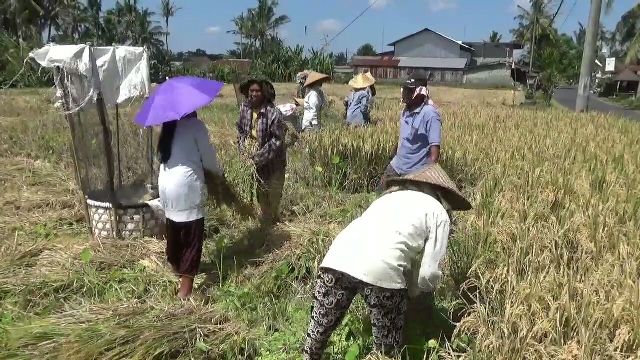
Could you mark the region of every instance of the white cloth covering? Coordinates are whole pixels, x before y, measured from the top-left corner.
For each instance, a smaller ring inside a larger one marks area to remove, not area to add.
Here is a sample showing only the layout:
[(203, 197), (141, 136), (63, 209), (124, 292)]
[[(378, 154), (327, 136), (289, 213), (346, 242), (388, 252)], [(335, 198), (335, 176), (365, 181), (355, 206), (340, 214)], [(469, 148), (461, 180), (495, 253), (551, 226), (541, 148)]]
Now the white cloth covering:
[[(143, 47), (120, 46), (102, 47), (90, 47), (86, 45), (63, 45), (49, 44), (41, 48), (33, 51), (28, 55), (43, 67), (61, 67), (70, 77), (73, 101), (76, 106), (86, 103), (86, 99), (95, 100), (98, 88), (102, 89), (103, 98), (106, 106), (112, 106), (137, 96), (148, 96), (150, 87), (148, 55)], [(92, 48), (97, 67), (97, 75), (93, 72), (89, 52)]]
[(196, 220), (204, 217), (203, 203), (206, 196), (206, 190), (204, 173), (205, 169), (221, 176), (223, 171), (220, 167), (215, 148), (210, 142), (208, 130), (202, 121), (194, 117), (178, 120), (172, 144), (171, 155), (167, 163), (160, 165), (158, 182), (160, 199), (166, 218), (178, 222), (184, 222)]
[(448, 240), (450, 219), (443, 206), (432, 196), (415, 190), (402, 190), (386, 194), (374, 201), (362, 215), (351, 223), (336, 237), (320, 266), (344, 272), (367, 283), (389, 289), (398, 289), (407, 288), (411, 296), (421, 292), (433, 291), (443, 276), (439, 269), (439, 262), (445, 254)]

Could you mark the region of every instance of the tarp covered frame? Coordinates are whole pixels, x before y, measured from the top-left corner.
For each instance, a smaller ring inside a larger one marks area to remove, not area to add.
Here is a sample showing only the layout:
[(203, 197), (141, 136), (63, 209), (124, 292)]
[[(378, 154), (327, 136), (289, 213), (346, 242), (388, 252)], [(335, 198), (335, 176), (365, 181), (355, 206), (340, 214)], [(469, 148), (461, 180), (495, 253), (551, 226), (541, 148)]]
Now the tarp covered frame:
[[(122, 46), (94, 47), (87, 45), (65, 45), (49, 44), (41, 48), (33, 51), (28, 56), (44, 67), (53, 68), (60, 67), (66, 75), (65, 80), (72, 96), (72, 101), (75, 106), (70, 112), (78, 111), (89, 101), (95, 101), (98, 90), (101, 90), (104, 101), (107, 107), (119, 104), (129, 99), (139, 96), (148, 96), (150, 88), (148, 52), (142, 47)], [(93, 69), (90, 53), (92, 50), (97, 69)], [(99, 78), (94, 78), (96, 73)]]

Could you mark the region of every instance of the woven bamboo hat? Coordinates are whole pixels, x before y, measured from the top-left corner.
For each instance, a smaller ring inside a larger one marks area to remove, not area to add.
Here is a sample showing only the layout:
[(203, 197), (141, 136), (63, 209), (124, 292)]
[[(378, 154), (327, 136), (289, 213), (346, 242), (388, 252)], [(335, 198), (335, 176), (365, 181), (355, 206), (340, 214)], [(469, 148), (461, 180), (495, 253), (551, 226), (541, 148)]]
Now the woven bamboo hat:
[(372, 74), (368, 71), (364, 73), (364, 77), (365, 75), (372, 83), (372, 85), (375, 84), (376, 81)]
[(425, 183), (436, 186), (441, 192), (441, 196), (443, 196), (445, 201), (450, 205), (452, 210), (463, 211), (472, 209), (472, 205), (459, 190), (455, 184), (441, 167), (439, 164), (429, 164), (420, 170), (401, 177), (394, 177), (387, 180), (385, 185), (388, 187), (406, 182), (414, 182)]
[(311, 71), (307, 76), (304, 86), (306, 87), (318, 82), (330, 80), (330, 76), (328, 75), (313, 71)]
[(375, 82), (372, 77), (370, 77), (365, 74), (359, 74), (355, 76), (349, 81), (349, 85), (353, 88), (358, 89), (363, 89), (368, 87), (374, 84)]

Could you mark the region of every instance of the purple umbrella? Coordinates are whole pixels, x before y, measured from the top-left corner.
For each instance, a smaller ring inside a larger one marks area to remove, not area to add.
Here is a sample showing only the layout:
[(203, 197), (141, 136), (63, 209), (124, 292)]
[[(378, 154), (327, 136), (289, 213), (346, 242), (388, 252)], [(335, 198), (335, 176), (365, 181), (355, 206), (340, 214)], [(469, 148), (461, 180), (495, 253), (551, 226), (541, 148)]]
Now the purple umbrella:
[(139, 125), (143, 127), (158, 125), (169, 121), (176, 120), (211, 103), (221, 91), (224, 83), (218, 81), (188, 76), (182, 76), (170, 79), (156, 87), (150, 97), (146, 99), (141, 108), (135, 117), (135, 122)]

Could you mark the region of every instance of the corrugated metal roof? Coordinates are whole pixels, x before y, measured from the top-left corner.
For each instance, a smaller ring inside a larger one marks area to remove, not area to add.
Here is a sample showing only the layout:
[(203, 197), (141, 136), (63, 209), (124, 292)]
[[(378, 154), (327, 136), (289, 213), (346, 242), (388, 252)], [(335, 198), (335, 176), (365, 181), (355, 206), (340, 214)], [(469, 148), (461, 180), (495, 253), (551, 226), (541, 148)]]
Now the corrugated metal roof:
[(411, 37), (423, 32), (428, 31), (432, 32), (446, 39), (458, 44), (465, 49), (473, 51), (473, 48), (465, 44), (461, 41), (456, 40), (450, 37), (436, 31), (432, 30), (428, 28), (424, 28), (420, 30), (395, 41), (387, 45), (392, 46), (393, 46), (397, 43)]
[(507, 50), (518, 49), (523, 47), (519, 44), (511, 42), (500, 42), (496, 43), (486, 42), (465, 42), (465, 44), (471, 47), (475, 50), (474, 55), (475, 57), (494, 58), (507, 58)]
[(640, 81), (640, 76), (628, 69), (625, 69), (622, 73), (618, 74), (612, 78), (615, 81)]
[(398, 67), (421, 68), (435, 68), (458, 69), (464, 69), (467, 63), (467, 58), (423, 58), (401, 57), (396, 57), (399, 61)]

